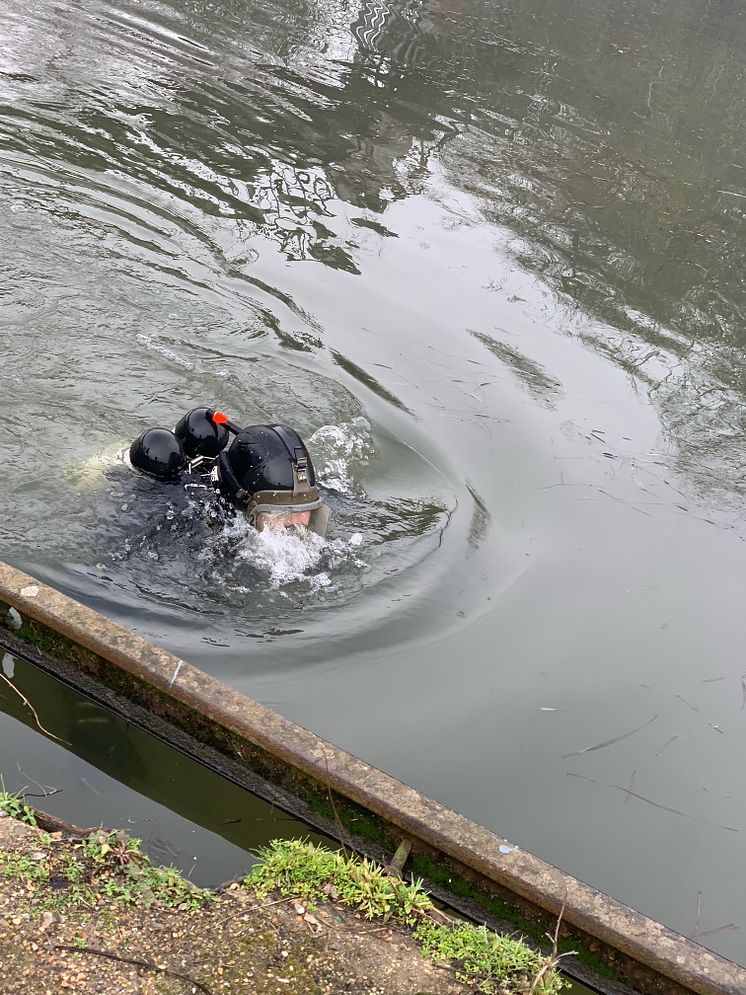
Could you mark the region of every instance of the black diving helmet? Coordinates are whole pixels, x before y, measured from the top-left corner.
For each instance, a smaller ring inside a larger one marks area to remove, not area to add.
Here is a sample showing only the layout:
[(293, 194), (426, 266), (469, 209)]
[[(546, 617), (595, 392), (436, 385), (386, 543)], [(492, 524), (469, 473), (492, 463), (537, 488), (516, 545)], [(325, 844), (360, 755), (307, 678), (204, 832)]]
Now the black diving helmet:
[(206, 463), (208, 470), (220, 452), (226, 447), (229, 437), (228, 422), (226, 416), (212, 408), (193, 408), (180, 419), (174, 429), (174, 434), (181, 444), (185, 456), (190, 465), (190, 470), (204, 472)]
[(177, 481), (184, 470), (189, 473), (209, 473), (219, 453), (227, 444), (230, 432), (236, 433), (240, 430), (222, 413), (210, 408), (194, 408), (185, 414), (176, 425), (173, 431), (160, 427), (148, 429), (140, 434), (132, 443), (129, 450), (130, 463), (133, 467), (156, 479), (166, 482)]
[(229, 448), (220, 452), (211, 475), (211, 480), (220, 493), (243, 511), (248, 521), (259, 530), (274, 520), (281, 524), (304, 524), (307, 529), (321, 536), (326, 535), (331, 510), (325, 505), (317, 487), (314, 467), (304, 442), (294, 429), (280, 425), (253, 425), (239, 431)]
[(132, 466), (151, 477), (164, 482), (176, 482), (187, 465), (187, 462), (181, 442), (173, 432), (166, 428), (156, 427), (145, 430), (133, 441), (129, 449), (129, 458)]

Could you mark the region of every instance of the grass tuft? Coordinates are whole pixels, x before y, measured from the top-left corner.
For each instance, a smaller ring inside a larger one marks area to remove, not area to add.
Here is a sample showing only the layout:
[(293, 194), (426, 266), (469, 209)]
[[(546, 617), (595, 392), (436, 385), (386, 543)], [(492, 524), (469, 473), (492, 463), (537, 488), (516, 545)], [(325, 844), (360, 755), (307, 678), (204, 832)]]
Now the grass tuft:
[(418, 879), (409, 883), (388, 874), (367, 859), (353, 859), (302, 840), (275, 840), (258, 853), (262, 861), (243, 882), (263, 898), (274, 891), (312, 903), (331, 900), (340, 902), (369, 919), (379, 919), (410, 927), (424, 954), (435, 961), (447, 961), (453, 964), (458, 978), (485, 995), (557, 995), (566, 984), (556, 969), (556, 959), (544, 956), (527, 946), (522, 939), (499, 935), (481, 927), (456, 921), (443, 923), (444, 915), (438, 911)]
[(22, 795), (9, 793), (3, 789), (0, 792), (0, 815), (4, 814), (36, 828), (37, 821), (33, 810), (25, 801)]

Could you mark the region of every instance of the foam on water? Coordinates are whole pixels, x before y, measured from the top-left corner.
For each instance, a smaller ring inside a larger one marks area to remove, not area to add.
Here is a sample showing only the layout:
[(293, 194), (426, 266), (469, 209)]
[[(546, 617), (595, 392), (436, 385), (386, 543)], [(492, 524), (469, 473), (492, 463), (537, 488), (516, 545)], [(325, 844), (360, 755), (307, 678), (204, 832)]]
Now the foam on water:
[(91, 490), (101, 486), (107, 470), (120, 465), (125, 466), (130, 466), (129, 455), (129, 448), (121, 442), (117, 445), (106, 448), (97, 452), (85, 460), (70, 467), (66, 468), (66, 475), (75, 489), (79, 491)]
[(144, 334), (138, 334), (136, 337), (138, 343), (146, 347), (148, 350), (158, 354), (172, 361), (183, 368), (190, 371), (194, 369), (194, 364), (180, 356), (173, 350), (155, 341), (152, 336)]
[(315, 589), (328, 586), (331, 582), (327, 572), (312, 573), (319, 567), (325, 545), (323, 538), (302, 528), (292, 528), (275, 533), (267, 531), (258, 532), (244, 520), (238, 518), (224, 529), (224, 537), (236, 541), (236, 555), (267, 575), (270, 586), (277, 588), (292, 582), (304, 579), (309, 580)]
[(256, 534), (251, 552), (254, 564), (268, 572), (272, 587), (280, 587), (290, 582), (306, 577), (315, 590), (331, 585), (329, 574), (323, 570), (310, 576), (309, 573), (319, 566), (325, 544), (321, 537), (304, 530), (288, 530), (281, 533), (273, 533), (266, 531)]

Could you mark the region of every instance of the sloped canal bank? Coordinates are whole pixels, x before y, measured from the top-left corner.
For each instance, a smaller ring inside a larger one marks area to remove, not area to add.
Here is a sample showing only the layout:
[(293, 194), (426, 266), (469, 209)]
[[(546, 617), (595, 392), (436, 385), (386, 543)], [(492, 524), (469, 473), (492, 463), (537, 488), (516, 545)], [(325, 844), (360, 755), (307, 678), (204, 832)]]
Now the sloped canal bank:
[(154, 867), (126, 835), (102, 830), (81, 835), (38, 829), (33, 811), (11, 797), (0, 798), (0, 954), (5, 982), (18, 995), (38, 995), (67, 990), (82, 994), (114, 990), (120, 995), (159, 993), (284, 993), (302, 995), (327, 993), (459, 995), (469, 991), (520, 993), (529, 991), (551, 995), (564, 987), (551, 962), (513, 940), (451, 921), (418, 889), (360, 862), (300, 842), (275, 844), (260, 867), (248, 878), (213, 892), (198, 888), (170, 869)]
[(560, 916), (563, 920), (558, 949), (578, 954), (562, 963), (565, 969), (611, 995), (624, 991), (739, 995), (746, 987), (744, 970), (542, 861), (531, 854), (255, 702), (235, 692), (195, 668), (26, 575), (0, 564), (0, 602), (8, 610), (0, 615), (0, 642), (137, 724), (178, 745), (181, 750), (358, 851), (384, 864), (391, 861), (400, 872), (405, 865), (447, 904), (506, 933), (523, 933), (541, 942)]

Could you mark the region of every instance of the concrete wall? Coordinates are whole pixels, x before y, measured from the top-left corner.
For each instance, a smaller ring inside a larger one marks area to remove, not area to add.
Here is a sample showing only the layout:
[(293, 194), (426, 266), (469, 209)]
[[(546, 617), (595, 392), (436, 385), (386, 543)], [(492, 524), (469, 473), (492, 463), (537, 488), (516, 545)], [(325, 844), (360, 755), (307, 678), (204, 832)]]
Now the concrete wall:
[(23, 573), (0, 563), (0, 643), (219, 771), (363, 853), (389, 860), (403, 839), (411, 845), (407, 868), (423, 878), (431, 891), (479, 919), (539, 938), (552, 929), (562, 910), (562, 945), (579, 953), (565, 963), (571, 974), (604, 992), (683, 993), (738, 995), (746, 994), (746, 971), (561, 871), (216, 680), (191, 665)]

